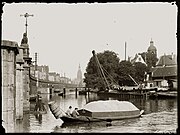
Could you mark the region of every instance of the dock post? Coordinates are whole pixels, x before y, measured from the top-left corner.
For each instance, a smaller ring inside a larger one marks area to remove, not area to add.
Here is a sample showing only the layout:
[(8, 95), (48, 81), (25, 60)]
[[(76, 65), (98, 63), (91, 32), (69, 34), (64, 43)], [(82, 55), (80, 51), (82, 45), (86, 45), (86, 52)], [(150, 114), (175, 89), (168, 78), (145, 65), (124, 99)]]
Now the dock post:
[[(87, 89), (88, 93), (88, 97), (89, 96), (89, 92), (90, 92), (89, 88), (87, 88), (88, 90)], [(86, 91), (86, 86), (85, 89)]]
[(50, 95), (50, 100), (52, 97), (52, 86), (49, 87)]
[(66, 93), (66, 88), (64, 86), (63, 90), (63, 94), (65, 97)]
[(147, 90), (145, 96), (146, 94), (145, 98), (146, 96), (146, 101), (148, 97)]
[(77, 99), (77, 91), (78, 91), (76, 87), (75, 92), (75, 96)]

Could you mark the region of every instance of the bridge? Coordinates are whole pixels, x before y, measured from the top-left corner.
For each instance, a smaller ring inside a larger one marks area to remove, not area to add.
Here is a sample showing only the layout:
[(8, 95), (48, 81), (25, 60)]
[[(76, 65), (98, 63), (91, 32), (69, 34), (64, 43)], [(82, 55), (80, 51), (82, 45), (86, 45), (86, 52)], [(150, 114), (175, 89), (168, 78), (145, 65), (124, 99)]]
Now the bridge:
[(37, 82), (38, 84), (38, 88), (49, 88), (53, 87), (54, 89), (58, 89), (69, 88), (67, 89), (72, 88), (86, 88), (81, 86), (80, 86), (77, 84), (65, 83), (54, 81), (52, 81), (40, 79), (37, 80), (37, 78), (31, 75), (30, 76), (30, 95), (32, 94), (36, 94), (37, 92)]

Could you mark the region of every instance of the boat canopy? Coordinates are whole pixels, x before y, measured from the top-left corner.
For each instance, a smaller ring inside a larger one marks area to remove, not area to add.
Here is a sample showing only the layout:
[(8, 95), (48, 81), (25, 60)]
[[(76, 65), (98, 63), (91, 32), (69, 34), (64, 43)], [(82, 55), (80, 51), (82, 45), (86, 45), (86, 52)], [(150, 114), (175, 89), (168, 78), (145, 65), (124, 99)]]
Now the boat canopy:
[(130, 102), (126, 101), (110, 100), (101, 100), (97, 101), (94, 101), (87, 104), (82, 108), (91, 112), (112, 112), (127, 111), (133, 111), (140, 110)]

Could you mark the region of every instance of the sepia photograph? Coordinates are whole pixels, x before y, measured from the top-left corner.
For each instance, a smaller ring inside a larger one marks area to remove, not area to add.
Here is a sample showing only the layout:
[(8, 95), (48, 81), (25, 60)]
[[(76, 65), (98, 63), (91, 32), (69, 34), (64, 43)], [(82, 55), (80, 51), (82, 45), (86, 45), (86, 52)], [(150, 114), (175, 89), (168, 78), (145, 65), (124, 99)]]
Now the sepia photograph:
[(178, 133), (178, 79), (177, 75), (178, 71), (177, 63), (177, 25), (178, 7), (176, 2), (124, 2), (90, 3), (86, 2), (82, 3), (28, 3), (24, 2), (18, 3), (10, 3), (2, 2), (1, 27), (1, 85), (1, 127), (4, 133)]

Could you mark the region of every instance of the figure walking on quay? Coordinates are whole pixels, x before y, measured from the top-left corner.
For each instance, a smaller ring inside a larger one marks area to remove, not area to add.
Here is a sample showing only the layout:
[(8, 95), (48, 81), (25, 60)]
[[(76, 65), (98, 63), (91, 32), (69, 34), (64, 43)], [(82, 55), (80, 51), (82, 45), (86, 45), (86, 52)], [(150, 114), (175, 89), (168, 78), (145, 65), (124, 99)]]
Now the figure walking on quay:
[(36, 99), (36, 103), (34, 111), (37, 112), (37, 111), (41, 112), (43, 112), (41, 111), (46, 112), (45, 106), (43, 102), (42, 103), (42, 98), (40, 94), (42, 93), (39, 91), (38, 92)]

